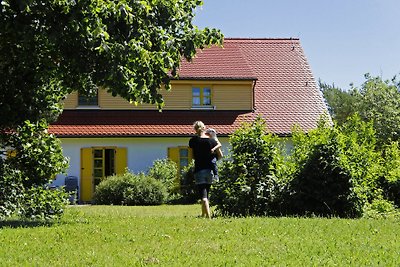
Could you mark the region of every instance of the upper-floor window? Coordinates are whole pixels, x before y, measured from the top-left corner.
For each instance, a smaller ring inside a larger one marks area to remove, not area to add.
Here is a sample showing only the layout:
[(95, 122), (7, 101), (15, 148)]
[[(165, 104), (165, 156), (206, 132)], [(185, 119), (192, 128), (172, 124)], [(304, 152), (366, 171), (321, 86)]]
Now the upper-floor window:
[(95, 94), (90, 96), (86, 96), (84, 95), (78, 94), (78, 106), (98, 106), (98, 90), (96, 90)]
[(209, 87), (193, 87), (192, 90), (192, 106), (195, 107), (204, 107), (211, 106), (211, 88)]

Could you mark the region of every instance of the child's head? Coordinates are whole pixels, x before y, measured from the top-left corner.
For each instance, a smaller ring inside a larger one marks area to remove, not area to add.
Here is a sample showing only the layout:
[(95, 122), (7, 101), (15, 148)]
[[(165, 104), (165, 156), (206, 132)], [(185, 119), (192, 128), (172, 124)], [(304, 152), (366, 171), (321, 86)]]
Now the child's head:
[(205, 133), (211, 138), (213, 139), (217, 139), (217, 134), (216, 130), (212, 129), (213, 128), (208, 128)]

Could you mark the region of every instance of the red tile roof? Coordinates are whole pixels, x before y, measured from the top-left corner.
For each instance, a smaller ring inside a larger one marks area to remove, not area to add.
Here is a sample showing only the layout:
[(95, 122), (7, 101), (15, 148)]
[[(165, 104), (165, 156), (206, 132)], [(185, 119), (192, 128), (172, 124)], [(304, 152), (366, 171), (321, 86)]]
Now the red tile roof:
[(221, 47), (214, 46), (197, 52), (196, 57), (190, 62), (185, 60), (181, 62), (181, 67), (179, 71), (179, 79), (199, 79), (224, 80), (228, 79), (245, 80), (255, 80), (257, 79), (238, 46), (235, 42), (230, 42), (228, 41)]
[(201, 120), (209, 127), (215, 128), (220, 135), (229, 135), (245, 121), (251, 121), (257, 116), (261, 116), (266, 119), (268, 130), (280, 135), (290, 135), (292, 126), (297, 124), (306, 131), (316, 127), (320, 115), (327, 111), (324, 101), (313, 76), (298, 39), (225, 39), (224, 48), (214, 47), (198, 52), (192, 63), (183, 62), (179, 73), (180, 79), (239, 80), (256, 80), (255, 91), (255, 108), (254, 112), (238, 111), (220, 111), (216, 110), (184, 111), (134, 111), (78, 110), (71, 111), (65, 110), (57, 122), (50, 127), (50, 131), (61, 137), (126, 136), (185, 136), (193, 134), (192, 123), (197, 120)]

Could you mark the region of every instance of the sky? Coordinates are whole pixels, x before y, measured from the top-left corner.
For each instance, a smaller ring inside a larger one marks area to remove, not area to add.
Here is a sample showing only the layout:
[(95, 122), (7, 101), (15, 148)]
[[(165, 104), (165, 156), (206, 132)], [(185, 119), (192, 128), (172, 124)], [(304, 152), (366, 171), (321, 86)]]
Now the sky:
[(194, 24), (201, 28), (207, 27), (220, 29), (226, 37), (277, 38), (299, 38), (304, 51), (310, 65), (316, 81), (320, 80), (328, 84), (333, 84), (345, 90), (349, 90), (351, 82), (359, 88), (365, 80), (364, 74), (369, 73), (373, 76), (379, 76), (385, 79), (390, 79), (396, 75), (400, 76), (400, 0), (203, 0), (203, 6), (197, 9)]

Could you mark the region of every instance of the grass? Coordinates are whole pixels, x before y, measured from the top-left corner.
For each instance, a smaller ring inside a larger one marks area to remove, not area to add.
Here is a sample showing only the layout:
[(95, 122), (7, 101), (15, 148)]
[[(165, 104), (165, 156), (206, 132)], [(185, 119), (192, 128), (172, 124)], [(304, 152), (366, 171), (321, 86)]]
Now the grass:
[(26, 225), (11, 221), (3, 222), (0, 231), (0, 266), (144, 266), (148, 265), (171, 266), (397, 266), (400, 262), (400, 242), (398, 236), (400, 225), (398, 219), (361, 219), (357, 220), (341, 219), (306, 218), (218, 218), (211, 220), (196, 218), (201, 208), (197, 205), (182, 206), (131, 207), (115, 206), (72, 206), (68, 208), (62, 221), (53, 225), (30, 224)]

